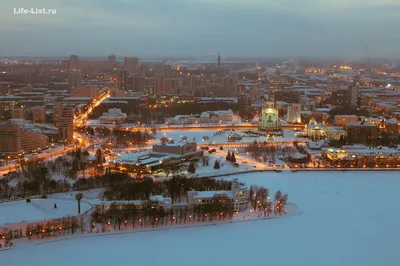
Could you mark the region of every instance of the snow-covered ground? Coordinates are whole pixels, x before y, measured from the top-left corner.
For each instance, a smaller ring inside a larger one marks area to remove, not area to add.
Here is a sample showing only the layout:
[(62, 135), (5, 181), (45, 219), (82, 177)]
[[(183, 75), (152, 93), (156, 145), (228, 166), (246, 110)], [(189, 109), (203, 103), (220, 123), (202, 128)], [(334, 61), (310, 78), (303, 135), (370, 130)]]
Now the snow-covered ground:
[[(30, 222), (34, 222), (59, 218), (66, 216), (73, 216), (78, 214), (78, 209), (76, 200), (69, 200), (58, 198), (50, 198), (46, 199), (32, 199), (30, 204), (23, 200), (0, 203), (0, 226), (1, 226), (7, 223), (17, 223), (23, 221)], [(93, 206), (87, 203), (82, 201), (81, 204), (81, 209), (82, 213), (88, 210)], [(54, 204), (56, 204), (58, 208), (54, 209)]]
[(232, 223), (192, 228), (74, 239), (58, 241), (39, 245), (35, 242), (25, 240), (17, 241), (14, 250), (0, 252), (1, 265), (33, 265), (50, 266), (89, 265), (106, 266), (110, 265), (129, 266), (133, 264), (151, 266), (185, 266), (223, 265), (236, 266), (243, 265), (322, 266), (395, 266), (399, 265), (400, 257), (398, 250), (400, 243), (400, 209), (398, 191), (400, 180), (398, 172), (286, 172), (280, 173), (265, 172), (236, 176), (248, 184), (258, 184), (268, 187), (273, 194), (277, 189), (289, 194), (289, 201), (294, 203), (304, 212), (300, 215), (289, 216), (278, 219)]

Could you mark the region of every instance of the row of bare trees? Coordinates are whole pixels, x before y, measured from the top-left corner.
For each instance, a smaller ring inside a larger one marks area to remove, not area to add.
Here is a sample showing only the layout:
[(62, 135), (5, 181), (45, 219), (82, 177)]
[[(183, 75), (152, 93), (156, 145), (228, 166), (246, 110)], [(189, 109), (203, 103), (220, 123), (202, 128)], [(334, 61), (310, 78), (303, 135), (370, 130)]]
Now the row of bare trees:
[(99, 225), (101, 226), (101, 231), (130, 230), (140, 228), (151, 228), (156, 227), (178, 225), (209, 222), (216, 221), (231, 220), (233, 216), (233, 205), (226, 195), (215, 195), (212, 199), (210, 204), (194, 206), (190, 207), (186, 206), (167, 208), (153, 206), (148, 202), (143, 203), (143, 205), (133, 204), (113, 204), (106, 210), (97, 209), (92, 215), (91, 226), (91, 232)]
[[(26, 230), (26, 234), (29, 240), (32, 239), (41, 239), (49, 237), (64, 235), (73, 234), (79, 231), (83, 232), (84, 230), (82, 217), (67, 216), (62, 218), (46, 221), (35, 223), (31, 223), (27, 225)], [(13, 232), (10, 230), (0, 234), (0, 238), (10, 240), (14, 238)]]
[(286, 214), (285, 207), (288, 201), (288, 195), (283, 193), (278, 189), (275, 194), (273, 199), (270, 198), (268, 189), (261, 186), (251, 185), (249, 191), (249, 200), (251, 205), (255, 212), (259, 214), (263, 214), (264, 216), (268, 216), (272, 214), (272, 213), (281, 215), (282, 214)]

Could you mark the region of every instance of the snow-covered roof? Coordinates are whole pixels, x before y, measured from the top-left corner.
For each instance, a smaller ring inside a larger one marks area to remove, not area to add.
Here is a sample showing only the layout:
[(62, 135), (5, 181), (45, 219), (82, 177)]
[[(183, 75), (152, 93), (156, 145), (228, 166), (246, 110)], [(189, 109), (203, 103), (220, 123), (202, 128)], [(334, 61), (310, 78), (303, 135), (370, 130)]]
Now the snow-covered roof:
[(233, 198), (233, 196), (232, 191), (228, 190), (226, 191), (195, 191), (193, 198), (197, 199), (206, 198), (211, 198), (215, 196), (216, 195), (223, 195), (223, 194), (227, 195), (228, 198)]

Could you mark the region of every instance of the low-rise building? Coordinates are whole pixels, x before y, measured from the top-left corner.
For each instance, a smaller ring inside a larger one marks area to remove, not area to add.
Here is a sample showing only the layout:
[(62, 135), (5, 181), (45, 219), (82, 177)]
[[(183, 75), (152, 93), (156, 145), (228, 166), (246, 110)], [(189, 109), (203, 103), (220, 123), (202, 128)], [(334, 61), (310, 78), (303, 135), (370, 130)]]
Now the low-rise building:
[(248, 188), (243, 184), (239, 183), (238, 179), (233, 179), (231, 190), (221, 191), (197, 191), (193, 190), (187, 192), (187, 198), (189, 207), (190, 206), (203, 205), (212, 204), (215, 196), (226, 196), (227, 203), (232, 204), (233, 211), (242, 211), (247, 209), (248, 203)]
[(153, 146), (153, 152), (176, 154), (183, 155), (187, 153), (194, 152), (197, 150), (197, 143), (195, 142), (168, 142), (170, 143), (165, 142), (161, 142), (154, 145)]
[(329, 161), (334, 162), (341, 166), (346, 167), (385, 167), (400, 168), (400, 150), (392, 148), (384, 149), (347, 149), (327, 148), (322, 149), (322, 155)]
[(108, 110), (108, 113), (104, 113), (99, 119), (100, 124), (119, 124), (123, 122), (126, 118), (127, 117), (126, 113), (122, 113), (121, 109), (114, 108)]
[(232, 122), (234, 117), (233, 111), (229, 109), (229, 110), (212, 111), (204, 112), (200, 115), (200, 119), (202, 123), (206, 123), (218, 121), (221, 122)]
[(347, 134), (347, 131), (340, 127), (327, 126), (329, 127), (325, 127), (325, 132), (327, 137), (331, 139), (335, 139), (337, 140), (341, 139), (346, 138)]
[(347, 130), (347, 141), (350, 143), (365, 143), (367, 144), (376, 141), (379, 135), (379, 128), (377, 125), (370, 123), (360, 122), (356, 122), (354, 123), (348, 123), (345, 127), (346, 132)]
[(334, 124), (337, 126), (343, 126), (348, 124), (349, 123), (353, 123), (358, 122), (358, 116), (354, 115), (336, 115), (334, 119)]

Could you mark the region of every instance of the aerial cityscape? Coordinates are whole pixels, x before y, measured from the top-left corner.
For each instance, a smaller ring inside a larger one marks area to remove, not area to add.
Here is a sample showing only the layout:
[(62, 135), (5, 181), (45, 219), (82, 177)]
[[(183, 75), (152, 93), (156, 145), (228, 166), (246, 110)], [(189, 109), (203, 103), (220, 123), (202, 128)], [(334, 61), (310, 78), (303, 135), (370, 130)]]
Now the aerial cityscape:
[[(399, 265), (400, 213), (397, 190), (400, 186), (400, 57), (373, 51), (364, 45), (360, 54), (349, 56), (339, 53), (312, 56), (297, 49), (298, 57), (282, 50), (282, 54), (250, 54), (237, 53), (229, 47), (224, 51), (221, 39), (215, 53), (190, 53), (191, 49), (176, 53), (155, 51), (153, 56), (150, 48), (124, 50), (109, 45), (110, 53), (87, 52), (83, 49), (60, 54), (56, 48), (44, 45), (17, 49), (8, 44), (14, 37), (10, 35), (0, 48), (0, 265), (32, 266), (97, 265), (190, 265), (195, 266), (212, 265), (347, 265), (351, 266)], [(58, 7), (51, 12), (43, 21), (62, 12)], [(24, 16), (24, 6), (12, 7), (18, 9), (18, 16)]]

